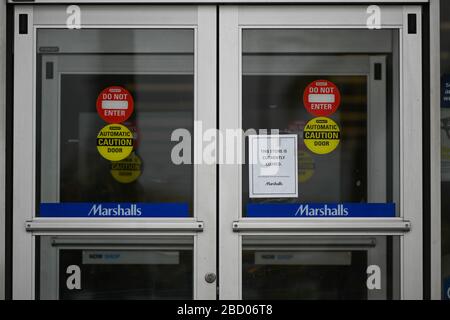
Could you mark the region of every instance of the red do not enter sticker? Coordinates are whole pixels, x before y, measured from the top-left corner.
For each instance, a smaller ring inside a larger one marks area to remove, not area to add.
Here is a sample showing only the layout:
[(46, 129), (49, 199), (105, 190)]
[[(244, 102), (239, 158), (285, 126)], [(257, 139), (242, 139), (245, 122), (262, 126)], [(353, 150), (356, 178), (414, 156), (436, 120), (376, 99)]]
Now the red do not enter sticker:
[(134, 108), (134, 101), (132, 96), (129, 91), (122, 87), (118, 86), (112, 86), (103, 90), (99, 95), (97, 99), (96, 104), (97, 111), (101, 118), (108, 123), (121, 123), (125, 121), (132, 115)]
[(338, 88), (333, 82), (326, 80), (315, 80), (308, 85), (305, 90), (303, 96), (303, 102), (306, 109), (309, 113), (315, 116), (319, 117), (324, 116), (328, 116), (336, 112), (340, 104), (341, 100), (341, 96)]

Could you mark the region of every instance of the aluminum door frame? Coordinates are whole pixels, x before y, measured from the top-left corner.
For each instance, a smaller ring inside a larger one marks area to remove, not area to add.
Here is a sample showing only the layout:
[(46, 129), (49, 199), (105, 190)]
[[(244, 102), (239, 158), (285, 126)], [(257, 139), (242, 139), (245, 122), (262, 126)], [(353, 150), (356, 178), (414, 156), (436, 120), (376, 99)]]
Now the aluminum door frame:
[[(45, 27), (66, 28), (67, 13), (64, 5), (43, 6), (23, 5), (16, 5), (14, 15), (14, 100), (14, 125), (13, 214), (13, 299), (35, 299), (35, 235), (48, 235), (164, 235), (168, 236), (185, 235), (194, 235), (194, 299), (216, 299), (216, 283), (209, 284), (205, 280), (205, 274), (216, 271), (216, 215), (216, 166), (207, 164), (195, 165), (194, 208), (194, 217), (185, 219), (131, 219), (116, 221), (112, 219), (47, 219), (35, 217), (36, 127), (36, 28)], [(88, 27), (153, 28), (176, 28), (182, 26), (196, 30), (195, 73), (195, 118), (203, 121), (203, 129), (216, 128), (216, 47), (210, 44), (216, 42), (216, 8), (212, 6), (153, 6), (131, 5), (123, 6), (81, 5), (82, 24)], [(28, 24), (27, 34), (19, 34), (19, 14), (27, 14)], [(194, 136), (202, 133), (195, 131)]]
[[(224, 299), (241, 299), (242, 236), (247, 234), (300, 235), (376, 235), (401, 235), (400, 272), (400, 298), (405, 299), (423, 299), (423, 283), (422, 194), (422, 175), (415, 174), (422, 171), (422, 45), (421, 6), (381, 6), (382, 18), (381, 28), (399, 29), (399, 83), (400, 119), (394, 119), (398, 125), (400, 134), (399, 153), (400, 172), (399, 199), (400, 217), (389, 219), (334, 219), (314, 220), (302, 219), (301, 223), (291, 219), (264, 219), (266, 220), (241, 218), (241, 178), (240, 165), (220, 165), (219, 172), (219, 243), (221, 250), (219, 254), (219, 298)], [(343, 5), (317, 6), (220, 6), (219, 45), (220, 49), (219, 64), (219, 130), (241, 129), (241, 37), (242, 28), (284, 28), (367, 29), (367, 6), (347, 6)], [(408, 14), (415, 14), (417, 19), (417, 33), (408, 34)], [(295, 224), (296, 230), (287, 233), (290, 224)], [(246, 225), (240, 232), (240, 225)], [(405, 232), (411, 226), (412, 232)]]

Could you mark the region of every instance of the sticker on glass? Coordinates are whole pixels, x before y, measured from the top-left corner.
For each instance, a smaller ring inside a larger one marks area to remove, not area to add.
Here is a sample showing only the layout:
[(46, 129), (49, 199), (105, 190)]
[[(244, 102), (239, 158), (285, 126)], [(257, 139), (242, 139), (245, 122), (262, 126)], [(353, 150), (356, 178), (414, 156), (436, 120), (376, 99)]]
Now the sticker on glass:
[(328, 116), (336, 112), (340, 104), (341, 98), (339, 90), (337, 86), (333, 82), (326, 80), (316, 80), (309, 84), (306, 88), (303, 95), (303, 102), (306, 109), (309, 113), (315, 116), (319, 117), (324, 116)]
[(131, 183), (135, 181), (140, 177), (141, 173), (141, 169), (142, 163), (140, 157), (133, 152), (130, 156), (123, 160), (114, 162), (111, 162), (111, 174), (115, 180), (121, 183), (126, 184)]
[(120, 124), (110, 124), (101, 129), (97, 136), (97, 149), (101, 156), (110, 161), (120, 161), (126, 158), (130, 155), (133, 150), (133, 135), (131, 131), (126, 127)]
[(298, 198), (298, 135), (289, 134), (287, 135), (249, 135), (249, 198)]
[(97, 111), (101, 118), (108, 123), (121, 123), (125, 121), (132, 115), (134, 108), (134, 101), (132, 96), (129, 91), (119, 86), (112, 86), (103, 90), (99, 95), (96, 102)]
[(133, 135), (134, 142), (133, 147), (134, 145), (134, 150), (137, 150), (139, 146), (141, 137), (141, 135), (139, 127), (137, 121), (134, 119), (130, 120), (130, 119), (121, 124), (125, 125), (132, 133)]
[(340, 142), (340, 129), (338, 125), (331, 119), (324, 117), (320, 117), (310, 120), (305, 126), (303, 136), (305, 146), (313, 153), (322, 155), (330, 153), (334, 151), (338, 146)]

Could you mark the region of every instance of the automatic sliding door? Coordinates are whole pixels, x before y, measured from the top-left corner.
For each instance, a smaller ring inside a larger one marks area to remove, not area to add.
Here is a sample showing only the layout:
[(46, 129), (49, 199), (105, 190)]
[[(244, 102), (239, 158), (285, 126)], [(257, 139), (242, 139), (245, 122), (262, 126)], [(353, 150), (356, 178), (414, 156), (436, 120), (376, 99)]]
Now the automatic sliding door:
[(216, 299), (215, 281), (205, 281), (205, 274), (215, 274), (215, 166), (195, 162), (194, 150), (200, 146), (194, 125), (199, 120), (205, 129), (215, 128), (215, 48), (210, 45), (215, 42), (215, 8), (210, 6), (108, 6), (107, 14), (103, 11), (107, 6), (81, 6), (82, 24), (80, 29), (65, 28), (66, 6), (16, 6), (16, 21), (26, 16), (29, 22), (29, 30), (16, 34), (15, 139), (32, 147), (15, 149), (15, 193), (22, 196), (15, 201), (15, 265), (24, 265), (14, 271), (15, 298), (69, 299)]
[[(222, 298), (262, 299), (396, 299), (421, 296), (421, 291), (408, 290), (412, 280), (420, 288), (417, 274), (406, 268), (405, 259), (421, 264), (421, 251), (411, 251), (421, 245), (421, 190), (405, 183), (417, 175), (405, 169), (410, 165), (421, 168), (420, 154), (410, 138), (420, 139), (421, 130), (405, 130), (406, 113), (415, 112), (415, 119), (420, 117), (420, 83), (411, 82), (417, 70), (405, 72), (409, 60), (420, 61), (420, 33), (407, 33), (407, 12), (420, 20), (420, 7), (382, 7), (383, 23), (380, 29), (367, 28), (365, 6), (300, 7), (261, 7), (237, 6), (221, 8), (220, 48), (227, 48), (220, 61), (221, 93), (221, 128), (241, 130), (243, 157), (232, 164), (226, 163), (221, 166), (220, 193), (221, 244), (225, 246), (220, 259), (221, 276), (227, 275), (220, 286)], [(411, 202), (417, 201), (418, 207), (412, 209)], [(227, 152), (232, 148), (226, 140)], [(420, 120), (414, 124), (420, 128)]]

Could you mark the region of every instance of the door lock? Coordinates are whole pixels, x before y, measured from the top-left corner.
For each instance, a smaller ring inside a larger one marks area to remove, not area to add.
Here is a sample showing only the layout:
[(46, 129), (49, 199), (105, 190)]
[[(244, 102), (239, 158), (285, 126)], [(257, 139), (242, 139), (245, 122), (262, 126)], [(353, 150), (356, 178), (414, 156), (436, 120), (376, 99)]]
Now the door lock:
[(205, 281), (208, 283), (213, 283), (216, 279), (216, 274), (214, 273), (207, 273), (205, 276)]

